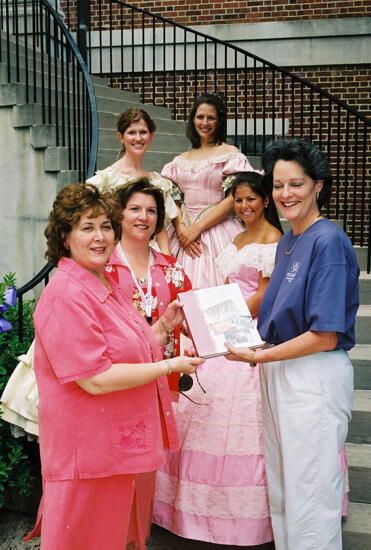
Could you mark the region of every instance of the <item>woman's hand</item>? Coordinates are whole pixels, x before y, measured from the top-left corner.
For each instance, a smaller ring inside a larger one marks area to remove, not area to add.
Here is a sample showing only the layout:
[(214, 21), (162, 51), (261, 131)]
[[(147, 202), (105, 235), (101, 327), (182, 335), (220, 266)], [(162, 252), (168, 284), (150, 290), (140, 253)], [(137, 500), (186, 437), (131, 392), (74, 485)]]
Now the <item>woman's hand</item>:
[(188, 357), (195, 357), (197, 354), (196, 350), (193, 345), (186, 349), (184, 349), (184, 355)]
[(182, 306), (179, 300), (175, 300), (169, 304), (166, 309), (162, 316), (151, 327), (151, 328), (155, 335), (157, 342), (161, 346), (168, 342), (169, 338), (171, 337), (172, 333), (177, 326), (182, 323), (183, 319), (182, 310)]
[(326, 351), (330, 351), (336, 348), (338, 341), (338, 333), (331, 331), (308, 331), (296, 337), (274, 346), (265, 346), (255, 351), (245, 347), (237, 348), (225, 342), (225, 346), (230, 353), (226, 358), (233, 361), (242, 361), (250, 363), (263, 363), (281, 361), (299, 358), (304, 356)]
[(191, 357), (180, 356), (165, 360), (168, 366), (170, 364), (172, 372), (191, 374), (195, 372), (198, 366), (204, 362), (205, 360), (201, 358), (197, 357)]
[(179, 227), (177, 234), (180, 243), (184, 248), (188, 246), (193, 242), (197, 240), (201, 233), (201, 229), (197, 224), (193, 224), (187, 227), (182, 223)]
[(228, 343), (224, 343), (225, 347), (227, 348), (230, 353), (225, 358), (231, 361), (240, 361), (250, 363), (251, 354), (255, 351), (251, 349), (246, 347), (238, 347), (238, 348)]
[(166, 309), (162, 315), (159, 320), (162, 327), (168, 332), (172, 332), (183, 320), (182, 309), (182, 305), (180, 301), (176, 299), (168, 305)]
[(184, 248), (186, 254), (193, 258), (198, 257), (202, 254), (202, 252), (200, 244), (196, 241), (195, 241), (188, 246)]

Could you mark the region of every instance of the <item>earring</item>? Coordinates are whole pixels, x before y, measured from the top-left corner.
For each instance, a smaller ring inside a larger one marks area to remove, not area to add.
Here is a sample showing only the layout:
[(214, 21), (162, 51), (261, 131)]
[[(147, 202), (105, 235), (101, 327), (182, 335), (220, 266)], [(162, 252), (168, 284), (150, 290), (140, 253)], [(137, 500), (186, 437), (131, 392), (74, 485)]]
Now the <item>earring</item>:
[(320, 192), (317, 192), (316, 195), (316, 197), (317, 203), (319, 198)]
[(70, 244), (66, 239), (64, 242), (64, 246), (66, 250), (69, 250), (70, 248)]

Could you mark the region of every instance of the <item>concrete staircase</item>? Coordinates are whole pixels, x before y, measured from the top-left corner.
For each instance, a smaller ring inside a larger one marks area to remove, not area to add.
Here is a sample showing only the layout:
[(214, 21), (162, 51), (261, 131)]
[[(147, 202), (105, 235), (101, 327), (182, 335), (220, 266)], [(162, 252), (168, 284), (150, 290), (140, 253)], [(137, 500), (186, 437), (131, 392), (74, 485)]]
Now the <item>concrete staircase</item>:
[(99, 128), (98, 151), (97, 168), (101, 169), (113, 163), (117, 158), (120, 147), (117, 137), (115, 123), (119, 114), (131, 107), (143, 108), (155, 122), (157, 127), (155, 137), (144, 159), (144, 168), (151, 171), (155, 170), (160, 172), (163, 166), (172, 159), (175, 155), (188, 149), (189, 143), (184, 134), (184, 123), (170, 119), (172, 114), (169, 109), (157, 106), (140, 104), (140, 95), (107, 86), (106, 80), (92, 75), (93, 85), (97, 103)]
[[(19, 46), (20, 82), (15, 82), (15, 41), (10, 37), (11, 83), (7, 82), (7, 42), (1, 33), (2, 59), (0, 66), (0, 122), (2, 129), (0, 137), (0, 169), (2, 183), (0, 189), (0, 245), (3, 253), (0, 258), (0, 272), (16, 271), (19, 287), (30, 280), (44, 265), (45, 240), (43, 234), (51, 206), (57, 192), (67, 184), (79, 181), (78, 171), (68, 169), (68, 148), (56, 146), (56, 124), (42, 124), (42, 114), (41, 103), (25, 103), (25, 67), (24, 46)], [(139, 95), (108, 87), (104, 79), (92, 77), (98, 110), (99, 135), (97, 168), (102, 169), (116, 160), (120, 148), (116, 135), (115, 123), (117, 115), (131, 106), (141, 106)], [(157, 131), (150, 150), (145, 157), (145, 169), (159, 170), (177, 154), (187, 149), (189, 144), (184, 135), (184, 123), (171, 120), (171, 110), (155, 106), (143, 106), (156, 123)], [(40, 52), (36, 52), (36, 81), (41, 83), (40, 62)], [(33, 81), (34, 72), (30, 62), (28, 73), (29, 82)], [(19, 242), (24, 246), (20, 251)], [(59, 110), (59, 120), (63, 120)]]
[(371, 550), (371, 544), (371, 275), (366, 274), (366, 250), (355, 247), (361, 270), (360, 287), (360, 307), (356, 322), (356, 333), (357, 345), (350, 353), (354, 368), (355, 376), (355, 390), (353, 410), (346, 446), (348, 459), (350, 492), (349, 514), (343, 525), (343, 550)]

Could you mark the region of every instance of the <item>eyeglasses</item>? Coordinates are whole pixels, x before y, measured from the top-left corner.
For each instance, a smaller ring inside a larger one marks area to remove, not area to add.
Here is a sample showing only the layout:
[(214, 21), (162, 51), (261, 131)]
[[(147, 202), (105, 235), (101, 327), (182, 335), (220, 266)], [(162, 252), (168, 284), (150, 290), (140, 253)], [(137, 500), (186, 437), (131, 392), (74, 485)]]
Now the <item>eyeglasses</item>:
[[(184, 374), (180, 377), (179, 384), (179, 392), (185, 397), (193, 403), (198, 405), (202, 405), (202, 403), (199, 403), (195, 401), (183, 392), (188, 391), (192, 388), (193, 384), (193, 379), (190, 375), (186, 374)], [(206, 391), (201, 384), (196, 370), (195, 374), (197, 382), (202, 391), (206, 394)]]

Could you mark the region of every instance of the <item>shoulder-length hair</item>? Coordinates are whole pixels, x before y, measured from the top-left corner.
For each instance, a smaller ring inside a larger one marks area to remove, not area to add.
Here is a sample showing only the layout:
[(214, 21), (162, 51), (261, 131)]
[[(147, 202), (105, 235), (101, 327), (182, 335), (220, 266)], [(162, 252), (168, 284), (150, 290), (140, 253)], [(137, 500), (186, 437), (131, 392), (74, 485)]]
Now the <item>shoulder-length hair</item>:
[(83, 214), (89, 213), (89, 217), (94, 218), (104, 213), (110, 221), (114, 230), (116, 240), (120, 237), (122, 212), (119, 204), (111, 193), (101, 193), (96, 186), (86, 183), (77, 183), (66, 186), (58, 193), (49, 216), (49, 223), (44, 232), (47, 240), (47, 250), (45, 254), (46, 259), (55, 267), (62, 257), (70, 257), (70, 251), (65, 248), (64, 243), (67, 235), (79, 221)]
[[(131, 107), (119, 115), (116, 124), (116, 128), (118, 133), (123, 134), (128, 129), (131, 124), (138, 122), (141, 120), (143, 120), (151, 134), (156, 131), (156, 124), (145, 110), (135, 107)], [(124, 144), (121, 144), (121, 149), (119, 154), (119, 158), (123, 156), (125, 152), (125, 148)]]
[(214, 139), (214, 143), (220, 144), (226, 141), (226, 119), (227, 121), (226, 107), (222, 98), (214, 94), (208, 93), (204, 93), (195, 100), (189, 115), (186, 127), (186, 136), (190, 141), (193, 148), (200, 148), (200, 137), (195, 129), (194, 118), (197, 110), (200, 105), (205, 104), (211, 105), (215, 108), (218, 119)]
[(268, 198), (268, 203), (266, 208), (264, 208), (264, 215), (266, 220), (275, 227), (283, 234), (282, 228), (277, 211), (276, 207), (273, 200), (271, 192), (271, 188), (262, 175), (255, 171), (247, 171), (243, 172), (240, 172), (234, 175), (231, 189), (232, 195), (234, 198), (238, 187), (248, 184), (252, 191), (260, 196), (264, 200)]

